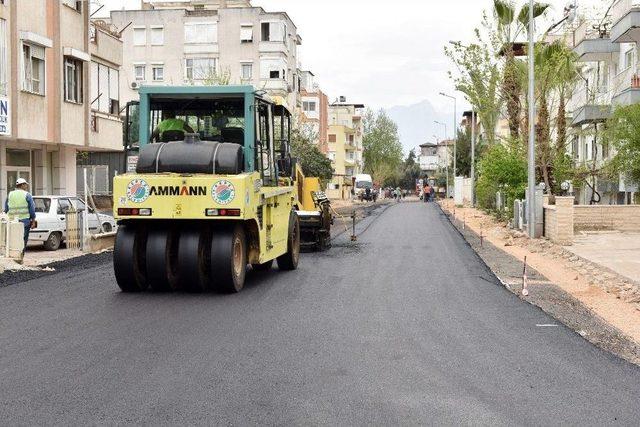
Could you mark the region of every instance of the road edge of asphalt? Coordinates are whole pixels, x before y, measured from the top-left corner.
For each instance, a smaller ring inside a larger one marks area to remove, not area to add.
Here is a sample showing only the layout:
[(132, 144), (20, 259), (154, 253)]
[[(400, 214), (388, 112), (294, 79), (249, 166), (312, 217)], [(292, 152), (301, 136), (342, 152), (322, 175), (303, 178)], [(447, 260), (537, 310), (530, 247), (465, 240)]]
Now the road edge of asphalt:
[[(0, 273), (0, 288), (22, 283), (47, 276), (54, 275), (61, 272), (72, 270), (79, 267), (86, 268), (111, 262), (112, 258), (112, 250), (108, 250), (97, 254), (85, 254), (80, 256), (54, 262), (39, 266), (35, 269), (28, 269), (6, 270)], [(356, 211), (356, 226), (361, 225), (361, 222), (371, 217), (376, 217), (394, 204), (392, 203), (381, 203), (377, 203), (358, 205), (353, 208), (349, 208), (349, 211)], [(332, 240), (336, 239), (345, 233), (350, 232), (350, 228), (339, 230), (334, 235), (332, 232)], [(365, 231), (356, 229), (356, 234), (358, 235)], [(341, 212), (341, 214), (349, 215), (348, 212)]]
[(90, 268), (94, 266), (101, 265), (111, 261), (112, 257), (112, 251), (108, 250), (95, 254), (91, 253), (54, 262), (40, 266), (36, 269), (6, 270), (0, 274), (0, 288), (18, 284), (58, 273), (72, 270), (78, 268)]
[(640, 346), (632, 339), (606, 321), (581, 302), (550, 281), (540, 273), (530, 268), (528, 270), (528, 276), (537, 278), (536, 293), (532, 292), (527, 296), (522, 295), (522, 285), (509, 284), (500, 277), (498, 265), (503, 264), (517, 270), (522, 270), (522, 262), (508, 253), (485, 240), (481, 243), (480, 236), (469, 228), (455, 223), (447, 212), (438, 204), (441, 213), (458, 233), (495, 278), (496, 282), (525, 302), (536, 307), (561, 323), (573, 332), (597, 347), (627, 362), (640, 366)]

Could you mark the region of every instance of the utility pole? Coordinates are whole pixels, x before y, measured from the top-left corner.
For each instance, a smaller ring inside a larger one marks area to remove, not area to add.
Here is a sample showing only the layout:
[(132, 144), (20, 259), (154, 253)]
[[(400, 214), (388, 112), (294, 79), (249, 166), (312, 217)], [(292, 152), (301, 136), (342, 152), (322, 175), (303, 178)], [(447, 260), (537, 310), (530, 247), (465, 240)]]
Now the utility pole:
[(535, 187), (535, 97), (534, 93), (535, 87), (534, 60), (535, 62), (534, 39), (534, 0), (529, 0), (529, 23), (528, 40), (529, 50), (528, 54), (529, 70), (529, 94), (529, 132), (528, 155), (528, 222), (529, 238), (535, 238), (536, 218), (535, 210), (536, 206), (535, 195), (536, 194)]
[(471, 121), (471, 164), (470, 168), (471, 188), (471, 203), (472, 207), (475, 207), (475, 149), (476, 145), (475, 124), (475, 110), (472, 106)]

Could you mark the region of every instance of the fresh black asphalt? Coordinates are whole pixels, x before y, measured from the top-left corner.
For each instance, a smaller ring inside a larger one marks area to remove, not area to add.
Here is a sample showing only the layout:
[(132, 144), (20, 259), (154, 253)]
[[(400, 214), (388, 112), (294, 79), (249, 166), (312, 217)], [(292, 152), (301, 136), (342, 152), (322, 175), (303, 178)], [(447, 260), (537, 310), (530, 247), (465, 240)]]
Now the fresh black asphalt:
[(110, 262), (81, 266), (0, 289), (0, 424), (5, 425), (169, 424), (366, 425), (465, 424), (534, 425), (637, 425), (640, 418), (640, 369), (598, 349), (564, 326), (538, 326), (558, 323), (498, 285), (494, 277), (434, 204), (399, 203), (360, 222), (358, 242), (352, 244), (344, 233), (329, 252), (303, 254), (298, 271), (249, 274), (247, 288), (238, 295), (196, 294), (122, 294), (117, 290)]

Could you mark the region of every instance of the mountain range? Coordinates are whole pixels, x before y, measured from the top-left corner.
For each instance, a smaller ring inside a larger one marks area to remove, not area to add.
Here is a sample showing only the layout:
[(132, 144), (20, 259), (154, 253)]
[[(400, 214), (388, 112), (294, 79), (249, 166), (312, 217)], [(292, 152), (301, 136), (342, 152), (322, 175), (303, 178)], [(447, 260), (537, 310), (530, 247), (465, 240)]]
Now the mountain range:
[(400, 138), (402, 144), (406, 153), (424, 143), (436, 141), (435, 135), (438, 141), (444, 138), (444, 126), (434, 123), (436, 120), (446, 124), (447, 138), (451, 138), (453, 128), (452, 113), (438, 113), (429, 100), (425, 100), (411, 105), (401, 106), (396, 106), (385, 109), (390, 118), (397, 124)]

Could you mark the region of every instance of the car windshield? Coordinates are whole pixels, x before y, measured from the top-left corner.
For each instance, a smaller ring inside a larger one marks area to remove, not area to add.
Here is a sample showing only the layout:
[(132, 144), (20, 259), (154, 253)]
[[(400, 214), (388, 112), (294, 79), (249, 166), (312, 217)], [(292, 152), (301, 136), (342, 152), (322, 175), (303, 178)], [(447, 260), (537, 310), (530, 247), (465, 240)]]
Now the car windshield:
[(373, 185), (372, 182), (368, 181), (358, 181), (356, 184), (356, 188), (363, 189), (372, 188)]
[(36, 213), (48, 213), (50, 208), (51, 203), (51, 199), (47, 198), (34, 198), (35, 209)]

